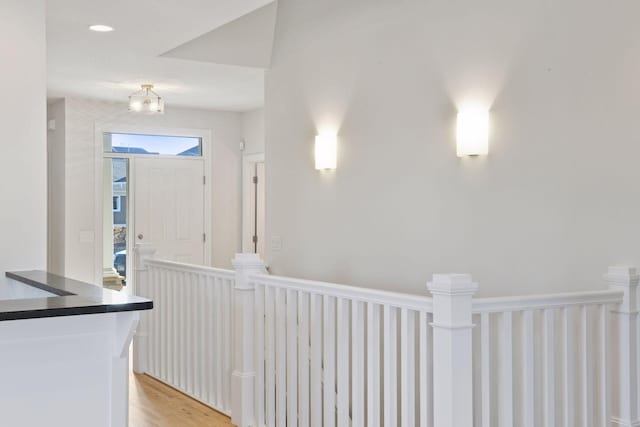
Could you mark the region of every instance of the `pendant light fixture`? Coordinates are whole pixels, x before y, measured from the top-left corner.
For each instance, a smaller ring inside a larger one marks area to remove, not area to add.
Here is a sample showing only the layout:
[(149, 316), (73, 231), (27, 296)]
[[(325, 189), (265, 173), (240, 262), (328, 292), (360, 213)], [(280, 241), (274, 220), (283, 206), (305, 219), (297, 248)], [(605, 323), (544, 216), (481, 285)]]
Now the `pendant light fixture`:
[(164, 114), (164, 101), (157, 93), (152, 90), (154, 86), (151, 84), (142, 84), (140, 90), (134, 93), (129, 96), (129, 112), (136, 112), (148, 114)]

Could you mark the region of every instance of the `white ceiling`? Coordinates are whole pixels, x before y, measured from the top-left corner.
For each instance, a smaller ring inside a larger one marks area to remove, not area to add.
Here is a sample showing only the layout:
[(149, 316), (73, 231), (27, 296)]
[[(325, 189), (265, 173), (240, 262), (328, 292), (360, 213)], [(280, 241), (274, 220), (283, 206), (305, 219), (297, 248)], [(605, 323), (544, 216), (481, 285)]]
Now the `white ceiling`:
[(264, 68), (269, 68), (275, 27), (276, 11), (276, 3), (274, 2), (239, 18), (163, 54), (163, 56), (216, 63), (222, 63)]
[[(169, 109), (171, 105), (234, 111), (246, 111), (261, 107), (263, 103), (264, 69), (259, 67), (267, 66), (270, 55), (276, 7), (262, 8), (274, 0), (48, 0), (47, 27), (48, 59), (48, 97), (52, 99), (75, 96), (126, 102), (128, 95), (144, 83), (153, 83)], [(245, 48), (242, 55), (229, 55), (228, 50), (220, 49), (223, 41)], [(115, 28), (114, 32), (98, 33), (87, 30), (90, 24), (106, 24)], [(269, 43), (264, 43), (264, 38), (270, 36)]]

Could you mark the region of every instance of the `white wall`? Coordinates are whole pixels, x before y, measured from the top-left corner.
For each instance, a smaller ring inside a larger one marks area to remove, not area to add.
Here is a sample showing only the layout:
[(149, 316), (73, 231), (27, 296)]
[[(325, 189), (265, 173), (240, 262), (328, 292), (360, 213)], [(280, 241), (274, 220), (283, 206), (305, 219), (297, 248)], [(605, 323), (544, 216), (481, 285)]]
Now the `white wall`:
[(62, 99), (47, 105), (47, 121), (54, 120), (55, 129), (48, 129), (47, 138), (47, 176), (48, 198), (48, 233), (47, 270), (53, 274), (65, 275), (65, 253), (64, 249), (65, 235), (65, 109), (65, 101)]
[(244, 154), (264, 153), (265, 147), (264, 109), (259, 109), (243, 113), (242, 114), (242, 135), (245, 145)]
[[(273, 61), (266, 80), (267, 238), (282, 237), (282, 250), (266, 249), (271, 272), (426, 294), (425, 283), (434, 272), (469, 272), (479, 281), (483, 294), (510, 294), (602, 287), (601, 275), (609, 264), (640, 264), (639, 138), (640, 76), (640, 3), (634, 1), (562, 0), (555, 2), (492, 0), (477, 2), (408, 0), (400, 2), (280, 0)], [(489, 157), (457, 159), (455, 151), (455, 117), (458, 106), (473, 100), (491, 107), (491, 146)], [(318, 173), (313, 165), (313, 140), (317, 131), (339, 132), (339, 158), (336, 172)]]
[(240, 243), (240, 160), (239, 143), (241, 139), (241, 122), (239, 113), (221, 112), (180, 108), (168, 106), (164, 115), (150, 116), (129, 114), (125, 104), (67, 97), (66, 102), (66, 160), (65, 241), (54, 244), (65, 249), (65, 274), (69, 277), (93, 282), (97, 269), (95, 265), (96, 251), (102, 250), (97, 246), (97, 234), (101, 229), (100, 224), (95, 224), (95, 157), (96, 149), (95, 128), (111, 125), (131, 125), (151, 127), (185, 128), (212, 130), (212, 170), (210, 175), (212, 196), (212, 254), (211, 265), (219, 267), (231, 267), (230, 261), (238, 250)]
[(0, 57), (2, 61), (0, 68), (0, 92), (4, 100), (0, 105), (0, 127), (2, 131), (2, 140), (0, 144), (0, 223), (2, 230), (0, 237), (0, 285), (5, 283), (4, 273), (8, 270), (46, 269), (46, 144), (46, 76), (45, 5), (44, 0), (3, 0), (0, 4)]

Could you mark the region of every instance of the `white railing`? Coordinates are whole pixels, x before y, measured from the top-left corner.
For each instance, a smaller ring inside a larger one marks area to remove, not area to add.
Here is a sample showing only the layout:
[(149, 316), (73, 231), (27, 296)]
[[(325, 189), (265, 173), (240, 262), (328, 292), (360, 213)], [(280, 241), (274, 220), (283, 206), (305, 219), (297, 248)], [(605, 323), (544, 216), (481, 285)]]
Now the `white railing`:
[(610, 419), (610, 366), (609, 362), (611, 310), (623, 301), (623, 292), (615, 290), (539, 296), (474, 299), (473, 308), (476, 331), (474, 343), (475, 382), (474, 393), (475, 425), (484, 427), (521, 425), (526, 427), (560, 425), (571, 426), (607, 426)]
[(427, 297), (264, 275), (257, 275), (249, 277), (255, 288), (256, 338), (255, 426), (363, 426), (368, 419), (368, 425), (432, 426), (432, 342), (429, 324), (432, 319), (432, 299)]
[(254, 426), (412, 426), (462, 427), (481, 426), (640, 426), (640, 333), (638, 275), (633, 268), (611, 267), (606, 277), (609, 290), (536, 296), (473, 298), (478, 287), (467, 274), (434, 275), (428, 287), (433, 297), (420, 296), (268, 275), (261, 260), (253, 254), (239, 254), (234, 261), (235, 272), (148, 259), (152, 250), (142, 247), (137, 273), (140, 294), (152, 298), (157, 308), (141, 322), (135, 339), (134, 360), (138, 372), (147, 372), (232, 417), (233, 423), (242, 427)]
[(147, 259), (144, 265), (144, 275), (138, 270), (138, 278), (144, 278), (142, 283), (138, 281), (139, 286), (138, 293), (154, 300), (154, 307), (145, 319), (146, 351), (144, 356), (135, 358), (135, 371), (146, 373), (223, 413), (230, 414), (231, 409), (232, 323), (232, 299), (235, 275), (234, 271), (210, 268), (152, 259)]

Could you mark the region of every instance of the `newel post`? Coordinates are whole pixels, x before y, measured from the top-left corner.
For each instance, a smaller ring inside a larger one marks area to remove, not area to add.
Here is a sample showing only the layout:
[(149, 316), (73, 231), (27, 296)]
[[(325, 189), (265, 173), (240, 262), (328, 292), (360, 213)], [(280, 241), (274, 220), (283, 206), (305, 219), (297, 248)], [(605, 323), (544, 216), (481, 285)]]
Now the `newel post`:
[(617, 328), (617, 351), (613, 353), (614, 379), (615, 393), (612, 400), (612, 422), (616, 425), (631, 427), (640, 425), (638, 402), (638, 365), (639, 361), (638, 346), (638, 285), (640, 281), (640, 276), (634, 267), (609, 267), (608, 273), (604, 276), (610, 289), (624, 291), (623, 301), (618, 310), (613, 313)]
[(473, 427), (472, 343), (472, 297), (479, 287), (468, 274), (435, 274), (427, 286), (433, 297), (433, 369), (434, 391), (434, 425), (440, 427)]
[(257, 254), (237, 254), (232, 262), (236, 272), (233, 299), (233, 351), (232, 355), (233, 364), (231, 399), (232, 423), (240, 427), (248, 427), (254, 422), (254, 386), (255, 378), (254, 355), (254, 304), (255, 288), (248, 278), (254, 274), (266, 274), (266, 269), (264, 263)]
[[(139, 243), (135, 245), (135, 250), (134, 294), (143, 297), (148, 297), (148, 267), (146, 261), (154, 256), (156, 249), (152, 244), (144, 243)], [(148, 345), (148, 311), (142, 311), (140, 314), (140, 320), (133, 339), (133, 359), (132, 363), (134, 372), (139, 373), (145, 373), (147, 370), (147, 365), (148, 355), (147, 351)]]

